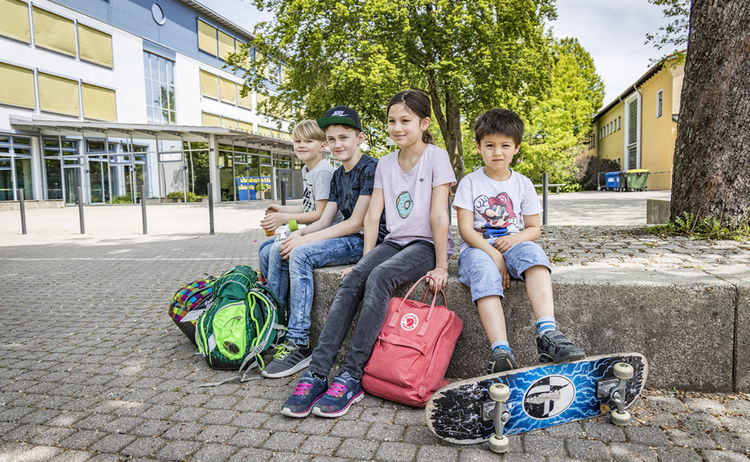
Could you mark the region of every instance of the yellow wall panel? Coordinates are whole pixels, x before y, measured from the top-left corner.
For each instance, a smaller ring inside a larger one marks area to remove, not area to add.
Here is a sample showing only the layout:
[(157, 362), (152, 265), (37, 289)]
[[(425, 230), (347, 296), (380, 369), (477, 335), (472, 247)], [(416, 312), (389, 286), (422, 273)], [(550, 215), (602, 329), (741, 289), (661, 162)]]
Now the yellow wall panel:
[(0, 0), (0, 35), (4, 35), (30, 44), (30, 31), (28, 11), (28, 4), (18, 0)]
[(115, 122), (117, 121), (115, 91), (113, 90), (85, 83), (82, 83), (82, 89), (81, 87), (83, 106), (83, 112), (84, 118), (101, 120)]
[(37, 46), (49, 49), (72, 56), (76, 56), (75, 35), (74, 24), (72, 20), (63, 17), (45, 10), (33, 7), (34, 32), (35, 42)]
[(217, 29), (210, 25), (198, 19), (198, 45), (199, 49), (212, 55), (217, 56)]
[(218, 31), (218, 41), (219, 57), (225, 60), (229, 53), (235, 53), (235, 42), (233, 37), (221, 31)]
[(219, 116), (210, 113), (202, 112), (202, 126), (210, 126), (221, 127), (221, 120)]
[(221, 97), (221, 101), (232, 104), (236, 104), (237, 100), (237, 94), (235, 82), (222, 78), (220, 79)]
[(0, 82), (3, 82), (0, 86), (0, 103), (30, 108), (35, 109), (34, 74), (32, 70), (19, 67), (3, 63), (0, 63)]
[(203, 70), (200, 70), (200, 78), (201, 94), (204, 96), (210, 97), (215, 99), (219, 99), (219, 77)]
[(79, 23), (78, 28), (79, 51), (81, 59), (105, 66), (111, 68), (113, 67), (112, 44), (112, 39), (111, 35)]
[(240, 93), (239, 95), (239, 87), (238, 89), (238, 102), (239, 106), (249, 110), (253, 110), (252, 101), (252, 91), (249, 90), (244, 98)]
[(267, 127), (259, 126), (258, 129), (258, 133), (265, 136), (271, 137), (272, 135), (272, 129)]
[(42, 73), (38, 73), (39, 97), (40, 109), (43, 111), (77, 116), (81, 115), (80, 114), (78, 83), (77, 81)]
[(222, 116), (221, 125), (222, 127), (227, 128), (237, 128), (239, 122), (235, 119), (230, 118)]
[[(648, 189), (671, 189), (671, 175), (676, 139), (676, 131), (677, 125), (671, 118), (673, 91), (672, 92), (673, 79), (672, 74), (665, 66), (640, 87), (642, 94), (641, 167), (652, 172), (666, 172), (649, 174)], [(657, 93), (662, 90), (662, 116), (657, 118)]]
[(261, 93), (257, 93), (256, 96), (256, 103), (257, 101), (256, 108), (257, 112), (262, 114), (266, 114), (269, 112), (268, 109), (268, 96)]
[(253, 132), (253, 127), (252, 123), (245, 122), (243, 121), (239, 121), (239, 129), (242, 130), (249, 132)]

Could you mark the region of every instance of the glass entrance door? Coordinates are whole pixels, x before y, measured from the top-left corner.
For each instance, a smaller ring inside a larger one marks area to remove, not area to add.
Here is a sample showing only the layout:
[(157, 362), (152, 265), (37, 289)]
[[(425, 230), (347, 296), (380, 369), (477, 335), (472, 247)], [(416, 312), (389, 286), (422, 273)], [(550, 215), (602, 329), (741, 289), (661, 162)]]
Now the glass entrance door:
[(64, 167), (64, 180), (65, 200), (66, 204), (78, 204), (79, 195), (78, 187), (80, 186), (80, 176), (81, 172), (80, 167)]

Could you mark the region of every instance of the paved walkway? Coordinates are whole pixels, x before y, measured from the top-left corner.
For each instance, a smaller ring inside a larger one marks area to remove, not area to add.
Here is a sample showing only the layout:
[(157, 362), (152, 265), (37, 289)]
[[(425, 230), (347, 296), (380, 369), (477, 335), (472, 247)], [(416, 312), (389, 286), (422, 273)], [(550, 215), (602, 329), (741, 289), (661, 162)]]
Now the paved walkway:
[[(166, 316), (171, 293), (181, 284), (205, 272), (215, 274), (241, 262), (257, 266), (256, 247), (265, 237), (259, 229), (247, 229), (263, 210), (227, 205), (226, 230), (213, 236), (192, 229), (194, 222), (166, 223), (176, 217), (159, 220), (157, 210), (181, 212), (194, 206), (151, 206), (153, 229), (166, 228), (160, 235), (140, 236), (140, 209), (128, 219), (109, 217), (110, 227), (83, 237), (67, 231), (52, 232), (63, 222), (38, 223), (39, 233), (22, 236), (16, 231), (5, 231), (6, 216), (0, 213), (0, 277), (5, 282), (0, 311), (4, 316), (0, 336), (0, 460), (123, 460), (258, 461), (317, 460), (464, 461), (499, 460), (484, 445), (454, 446), (435, 439), (424, 424), (424, 412), (368, 396), (341, 419), (328, 420), (312, 416), (298, 421), (277, 414), (297, 377), (273, 380), (260, 378), (244, 384), (234, 383), (214, 388), (197, 388), (199, 384), (224, 379), (231, 373), (210, 370), (194, 352), (194, 348)], [(504, 460), (750, 461), (750, 397), (742, 394), (702, 394), (650, 389), (632, 411), (636, 421), (625, 429), (610, 425), (604, 416), (510, 438), (512, 451)], [(748, 269), (750, 246), (746, 243), (709, 243), (679, 239), (663, 239), (642, 233), (640, 223), (618, 227), (548, 226), (541, 241), (556, 265), (626, 266), (638, 270), (677, 266), (694, 272), (730, 266)]]

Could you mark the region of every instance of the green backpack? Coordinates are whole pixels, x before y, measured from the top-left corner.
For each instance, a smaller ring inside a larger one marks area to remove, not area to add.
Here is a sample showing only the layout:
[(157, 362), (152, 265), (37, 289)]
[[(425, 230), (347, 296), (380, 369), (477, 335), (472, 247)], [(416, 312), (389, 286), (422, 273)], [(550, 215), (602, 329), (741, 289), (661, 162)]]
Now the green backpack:
[(214, 282), (213, 302), (197, 321), (195, 339), (199, 350), (210, 367), (224, 370), (237, 369), (241, 375), (240, 380), (245, 381), (246, 372), (256, 367), (262, 370), (265, 366), (261, 353), (274, 346), (282, 339), (285, 331), (284, 308), (272, 292), (263, 285), (256, 284), (257, 273), (250, 266), (240, 265), (225, 273)]

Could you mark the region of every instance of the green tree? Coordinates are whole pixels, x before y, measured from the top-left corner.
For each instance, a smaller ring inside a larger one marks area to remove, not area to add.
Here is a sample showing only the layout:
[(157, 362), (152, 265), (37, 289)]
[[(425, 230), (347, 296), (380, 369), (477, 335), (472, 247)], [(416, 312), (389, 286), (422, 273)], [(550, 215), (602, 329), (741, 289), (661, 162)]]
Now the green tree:
[(680, 61), (684, 63), (685, 55), (683, 51), (687, 47), (689, 27), (689, 21), (691, 0), (649, 0), (649, 3), (663, 7), (664, 16), (669, 22), (664, 26), (660, 27), (658, 31), (654, 34), (646, 33), (646, 44), (652, 43), (658, 49), (662, 49), (667, 48), (668, 55), (676, 54)]
[(271, 56), (284, 61), (290, 70), (278, 87), (279, 97), (269, 100), (276, 111), (301, 108), (304, 116), (317, 117), (333, 104), (349, 104), (360, 112), (364, 124), (373, 129), (369, 134), (371, 144), (377, 144), (384, 133), (385, 107), (389, 98), (398, 91), (409, 88), (423, 88), (431, 95), (434, 117), (458, 178), (463, 176), (462, 118), (470, 121), (490, 107), (506, 106), (528, 115), (532, 98), (542, 94), (548, 85), (551, 64), (550, 37), (544, 34), (544, 21), (556, 17), (552, 0), (406, 0), (399, 2), (384, 0), (344, 0), (337, 2), (322, 0), (252, 0), (258, 10), (274, 12), (274, 21), (257, 25), (254, 41), (229, 59), (229, 64), (249, 69), (246, 78), (247, 88), (263, 89), (264, 73), (262, 60), (251, 60), (250, 44), (265, 56)]

